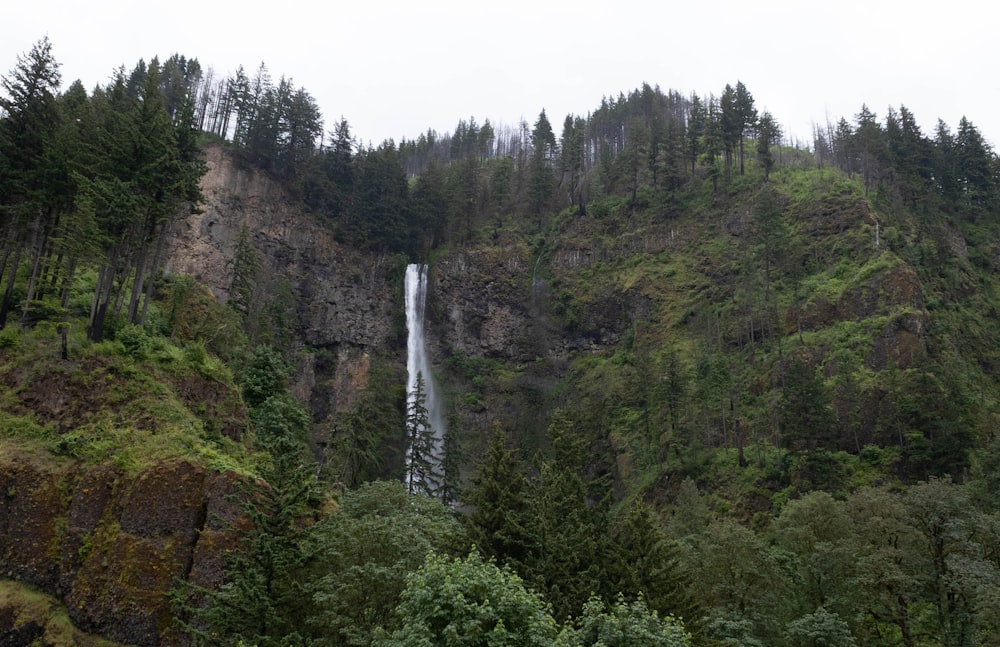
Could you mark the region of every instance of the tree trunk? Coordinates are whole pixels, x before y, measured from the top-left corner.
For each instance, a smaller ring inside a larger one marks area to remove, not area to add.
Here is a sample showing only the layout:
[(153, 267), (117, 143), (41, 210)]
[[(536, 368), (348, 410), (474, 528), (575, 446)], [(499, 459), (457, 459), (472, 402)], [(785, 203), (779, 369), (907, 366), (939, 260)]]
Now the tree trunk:
[(129, 323), (136, 323), (138, 312), (139, 300), (141, 295), (146, 273), (147, 245), (148, 238), (144, 235), (139, 242), (139, 248), (136, 255), (134, 279), (131, 291), (127, 313), (127, 319)]
[(112, 252), (108, 262), (100, 268), (98, 283), (95, 289), (94, 300), (92, 304), (91, 316), (88, 328), (88, 337), (96, 343), (102, 340), (106, 316), (111, 299), (116, 272), (115, 267), (118, 261), (119, 249), (117, 245)]
[(27, 285), (25, 299), (22, 309), (21, 324), (26, 325), (29, 321), (29, 317), (32, 302), (35, 298), (35, 294), (37, 286), (44, 244), (43, 236), (41, 232), (42, 225), (41, 220), (41, 213), (39, 211), (32, 226), (33, 231), (32, 236), (31, 251), (33, 255), (31, 271)]
[(0, 328), (4, 327), (10, 310), (12, 305), (11, 303), (18, 266), (19, 266), (22, 247), (19, 244), (16, 249), (7, 280), (7, 284), (0, 307)]
[(147, 276), (147, 283), (145, 293), (143, 300), (139, 324), (145, 326), (149, 303), (153, 297), (156, 274), (162, 261), (163, 254), (170, 227), (172, 220), (167, 220), (161, 227), (158, 237), (156, 251), (155, 251), (152, 264), (149, 269)]

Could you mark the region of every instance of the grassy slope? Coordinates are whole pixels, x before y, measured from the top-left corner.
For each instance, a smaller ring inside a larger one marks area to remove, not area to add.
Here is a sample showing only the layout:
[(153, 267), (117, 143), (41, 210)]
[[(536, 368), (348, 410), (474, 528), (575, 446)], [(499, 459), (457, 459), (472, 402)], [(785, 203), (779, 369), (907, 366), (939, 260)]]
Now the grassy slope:
[(128, 471), (137, 472), (159, 461), (180, 458), (205, 461), (208, 466), (245, 472), (246, 448), (234, 438), (246, 424), (243, 407), (229, 370), (211, 356), (178, 347), (163, 338), (149, 339), (146, 349), (128, 352), (120, 341), (89, 344), (78, 331), (70, 336), (68, 360), (61, 360), (58, 334), (53, 326), (44, 323), (27, 332), (12, 326), (4, 330), (0, 352), (0, 442), (10, 445), (35, 446), (57, 456), (92, 462), (111, 461)]

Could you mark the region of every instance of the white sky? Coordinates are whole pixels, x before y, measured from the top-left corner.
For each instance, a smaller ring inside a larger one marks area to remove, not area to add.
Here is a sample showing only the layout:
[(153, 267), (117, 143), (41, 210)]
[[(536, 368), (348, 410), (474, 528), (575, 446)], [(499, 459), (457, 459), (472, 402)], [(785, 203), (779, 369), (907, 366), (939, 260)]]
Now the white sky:
[(853, 117), (865, 102), (882, 120), (889, 105), (909, 107), (927, 136), (941, 117), (954, 131), (964, 114), (994, 146), (1000, 141), (1000, 83), (996, 51), (1000, 9), (983, 0), (952, 0), (943, 4), (916, 0), (683, 0), (502, 0), (493, 3), (433, 0), (276, 1), (182, 0), (160, 3), (125, 0), (33, 0), (7, 3), (0, 21), (0, 73), (7, 74), (38, 39), (49, 36), (66, 84), (79, 78), (88, 89), (107, 82), (115, 68), (179, 52), (226, 76), (241, 64), (251, 73), (263, 61), (275, 79), (286, 76), (317, 99), (328, 131), (343, 115), (354, 136), (367, 143), (414, 138), (429, 128), (449, 133), (461, 119), (516, 125), (523, 117), (530, 125), (544, 108), (558, 136), (566, 114), (585, 115), (598, 107), (602, 97), (637, 89), (643, 82), (684, 93), (719, 94), (726, 83), (743, 82), (754, 96), (758, 110), (768, 109), (792, 137), (811, 143), (812, 124)]

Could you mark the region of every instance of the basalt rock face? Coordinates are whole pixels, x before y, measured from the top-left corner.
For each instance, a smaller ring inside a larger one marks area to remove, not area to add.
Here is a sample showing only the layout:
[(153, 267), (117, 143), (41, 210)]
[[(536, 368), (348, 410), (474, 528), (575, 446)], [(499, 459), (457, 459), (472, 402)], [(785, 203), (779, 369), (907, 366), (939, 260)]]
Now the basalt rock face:
[(175, 224), (166, 251), (165, 272), (191, 275), (208, 285), (220, 300), (228, 300), (232, 263), (241, 231), (246, 228), (260, 261), (261, 271), (269, 284), (283, 284), (294, 297), (291, 315), (294, 337), (301, 349), (298, 376), (293, 391), (322, 413), (349, 407), (364, 387), (371, 354), (398, 345), (398, 326), (394, 319), (401, 310), (402, 294), (396, 294), (389, 276), (394, 266), (386, 256), (363, 253), (335, 241), (332, 229), (303, 211), (280, 184), (257, 170), (244, 168), (230, 157), (222, 146), (214, 145), (206, 149), (207, 172), (201, 183), (206, 201), (200, 211)]
[(389, 264), (385, 257), (366, 255), (335, 241), (332, 230), (301, 211), (280, 184), (258, 171), (243, 168), (231, 159), (219, 145), (206, 148), (208, 171), (201, 182), (206, 201), (200, 212), (176, 224), (167, 248), (165, 271), (192, 275), (209, 286), (221, 300), (227, 300), (231, 278), (230, 266), (241, 230), (246, 227), (260, 256), (263, 274), (287, 279), (298, 299), (296, 311), (298, 332), (303, 343), (319, 346), (342, 343), (360, 347), (376, 347), (388, 343), (392, 330), (393, 309), (399, 299), (392, 293), (386, 280)]
[(63, 601), (75, 627), (122, 643), (151, 646), (184, 642), (172, 620), (174, 615), (168, 594), (180, 577), (202, 586), (216, 586), (222, 582), (224, 549), (236, 543), (226, 524), (236, 519), (240, 511), (226, 498), (236, 476), (210, 471), (196, 464), (182, 461), (156, 464), (141, 474), (127, 474), (110, 464), (84, 464), (6, 447), (0, 458), (0, 577), (31, 585)]
[(537, 328), (538, 312), (531, 293), (531, 259), (526, 246), (512, 245), (504, 248), (474, 249), (458, 249), (443, 256), (433, 267), (428, 302), (433, 338), (440, 340), (434, 345), (439, 355), (448, 352), (516, 361), (529, 360), (547, 351)]
[[(264, 272), (271, 281), (283, 280), (294, 297), (293, 338), (300, 349), (293, 394), (310, 403), (316, 421), (324, 421), (336, 412), (352, 408), (365, 387), (373, 356), (399, 357), (399, 371), (405, 359), (401, 259), (360, 251), (337, 242), (331, 226), (304, 212), (280, 184), (259, 171), (242, 167), (220, 145), (206, 148), (207, 172), (201, 183), (206, 201), (199, 212), (174, 225), (166, 250), (165, 272), (191, 275), (209, 286), (219, 300), (228, 300), (232, 263), (242, 228), (246, 227)], [(454, 352), (518, 362), (563, 351), (564, 342), (554, 333), (542, 284), (533, 282), (532, 252), (523, 242), (512, 240), (510, 245), (459, 248), (442, 256), (433, 266), (427, 320), (433, 359), (437, 365)]]

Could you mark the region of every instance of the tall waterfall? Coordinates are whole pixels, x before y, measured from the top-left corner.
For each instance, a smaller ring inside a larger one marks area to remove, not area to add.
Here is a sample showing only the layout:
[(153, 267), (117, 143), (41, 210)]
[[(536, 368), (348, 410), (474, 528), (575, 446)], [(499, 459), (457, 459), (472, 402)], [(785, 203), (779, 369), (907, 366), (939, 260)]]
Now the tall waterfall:
[[(427, 410), (427, 422), (434, 435), (433, 449), (430, 461), (434, 472), (438, 473), (440, 469), (444, 431), (444, 420), (433, 379), (427, 354), (424, 332), (424, 320), (427, 284), (427, 266), (420, 264), (409, 264), (406, 269), (404, 285), (404, 300), (408, 333), (407, 346), (407, 413), (411, 411), (416, 397), (417, 377), (419, 373), (423, 379), (424, 406)], [(409, 467), (412, 454), (411, 447), (407, 447), (407, 463)], [(407, 479), (409, 483), (409, 469)]]

